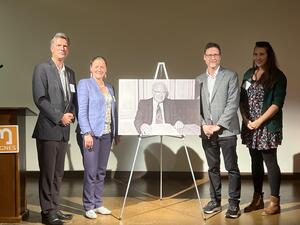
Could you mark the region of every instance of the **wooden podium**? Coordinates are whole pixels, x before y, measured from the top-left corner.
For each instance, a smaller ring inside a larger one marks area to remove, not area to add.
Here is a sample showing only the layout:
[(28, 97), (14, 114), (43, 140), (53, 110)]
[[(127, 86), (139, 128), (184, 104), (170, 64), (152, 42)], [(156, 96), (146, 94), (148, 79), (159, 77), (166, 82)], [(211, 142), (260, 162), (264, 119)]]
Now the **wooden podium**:
[(21, 222), (22, 218), (28, 215), (26, 196), (26, 125), (25, 127), (26, 120), (26, 116), (32, 116), (36, 114), (27, 108), (15, 107), (16, 108), (0, 107), (0, 125), (18, 125), (19, 139), (19, 153), (0, 153), (0, 223), (16, 223)]

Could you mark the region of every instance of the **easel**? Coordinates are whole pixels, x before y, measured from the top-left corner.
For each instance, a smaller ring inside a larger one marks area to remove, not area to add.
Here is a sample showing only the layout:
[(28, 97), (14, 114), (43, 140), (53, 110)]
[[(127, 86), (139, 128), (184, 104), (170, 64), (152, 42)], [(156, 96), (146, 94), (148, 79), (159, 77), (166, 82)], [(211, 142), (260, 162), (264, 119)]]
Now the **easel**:
[[(129, 178), (126, 190), (120, 215), (119, 220), (122, 220), (125, 206), (129, 189), (130, 187), (133, 172), (136, 161), (137, 156), (139, 149), (141, 140), (144, 138), (154, 137), (153, 136), (149, 136), (139, 135), (138, 143), (136, 149), (133, 161)], [(202, 205), (199, 192), (197, 186), (197, 185), (193, 171), (192, 165), (190, 159), (186, 144), (185, 145), (185, 140), (183, 135), (175, 136), (171, 136), (167, 135), (167, 136), (180, 139), (183, 141), (184, 146), (189, 165), (190, 170), (193, 180), (198, 200), (203, 219), (206, 220), (205, 214), (204, 214)], [(160, 74), (160, 78), (162, 76), (162, 72), (164, 72), (166, 80), (167, 79), (169, 79), (168, 76), (165, 64), (164, 62), (158, 62), (154, 79), (155, 81), (157, 78), (158, 74)], [(162, 200), (162, 191), (163, 193), (162, 186), (162, 181), (163, 183), (162, 176), (162, 169), (163, 165), (162, 158), (162, 141), (163, 137), (164, 136), (160, 135), (160, 200)]]

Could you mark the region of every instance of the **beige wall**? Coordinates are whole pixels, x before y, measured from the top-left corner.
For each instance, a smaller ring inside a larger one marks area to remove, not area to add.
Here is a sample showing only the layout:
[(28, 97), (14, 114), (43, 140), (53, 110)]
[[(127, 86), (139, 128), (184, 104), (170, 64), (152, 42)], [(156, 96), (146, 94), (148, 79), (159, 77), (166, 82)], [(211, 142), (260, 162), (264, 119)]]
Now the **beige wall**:
[[(299, 12), (300, 0), (244, 0), (226, 0), (212, 1), (190, 0), (183, 1), (175, 0), (108, 0), (104, 1), (96, 0), (83, 1), (75, 0), (25, 0), (0, 0), (0, 64), (4, 64), (4, 68), (0, 69), (0, 106), (26, 106), (37, 112), (31, 97), (31, 78), (34, 65), (47, 59), (49, 55), (49, 39), (56, 32), (61, 31), (71, 35), (71, 53), (66, 63), (74, 69), (78, 80), (88, 75), (88, 62), (91, 57), (97, 55), (105, 55), (109, 62), (109, 80), (117, 87), (118, 79), (135, 78), (152, 78), (158, 61), (165, 61), (170, 78), (193, 78), (205, 69), (202, 57), (203, 46), (210, 41), (219, 42), (223, 51), (222, 65), (238, 72), (241, 78), (243, 72), (251, 65), (252, 49), (256, 40), (267, 40), (271, 42), (276, 52), (281, 67), (288, 78), (288, 90), (284, 113), (284, 141), (279, 152), (279, 161), (283, 172), (300, 172), (300, 164), (299, 132), (300, 123), (299, 118), (300, 112), (299, 97), (300, 77), (297, 70), (300, 50), (299, 42), (300, 38), (300, 17)], [(112, 151), (108, 167), (113, 170), (129, 170), (137, 142), (137, 137), (122, 137), (122, 143)], [(164, 138), (165, 148), (164, 152), (165, 170), (188, 170), (181, 142), (176, 139)], [(158, 139), (143, 140), (137, 163), (136, 170), (158, 170)], [(35, 142), (30, 137), (37, 117), (27, 118), (27, 170), (38, 170)], [(208, 168), (198, 137), (187, 137), (187, 144), (191, 152), (195, 169), (204, 171)], [(73, 134), (70, 144), (70, 150), (66, 163), (66, 170), (81, 170), (82, 166), (80, 153)], [(243, 172), (250, 172), (250, 160), (246, 148), (239, 144), (238, 149), (240, 168)]]

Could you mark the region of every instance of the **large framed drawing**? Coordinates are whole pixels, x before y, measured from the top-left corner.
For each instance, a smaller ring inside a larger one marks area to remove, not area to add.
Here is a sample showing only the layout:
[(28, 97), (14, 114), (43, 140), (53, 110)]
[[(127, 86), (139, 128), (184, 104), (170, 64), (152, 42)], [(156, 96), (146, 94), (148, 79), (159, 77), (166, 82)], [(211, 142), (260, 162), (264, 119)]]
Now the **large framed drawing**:
[(145, 135), (200, 135), (200, 109), (195, 80), (191, 79), (119, 79), (119, 124), (118, 131), (120, 135), (136, 135), (140, 134)]

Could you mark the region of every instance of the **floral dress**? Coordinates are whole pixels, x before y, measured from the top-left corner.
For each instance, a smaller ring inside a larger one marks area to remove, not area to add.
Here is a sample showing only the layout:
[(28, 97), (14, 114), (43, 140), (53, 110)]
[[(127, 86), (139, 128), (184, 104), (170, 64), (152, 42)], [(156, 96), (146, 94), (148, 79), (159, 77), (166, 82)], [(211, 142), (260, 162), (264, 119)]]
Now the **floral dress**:
[[(282, 138), (282, 131), (275, 132), (271, 132), (267, 130), (266, 125), (265, 127), (263, 123), (257, 130), (250, 130), (243, 123), (241, 134), (242, 144), (244, 144), (250, 149), (265, 150), (277, 148), (281, 144)], [(251, 84), (247, 90), (248, 102), (248, 112), (246, 109), (247, 117), (249, 120), (253, 121), (260, 117), (262, 113), (262, 109), (264, 96), (264, 90), (262, 85), (252, 80)]]

